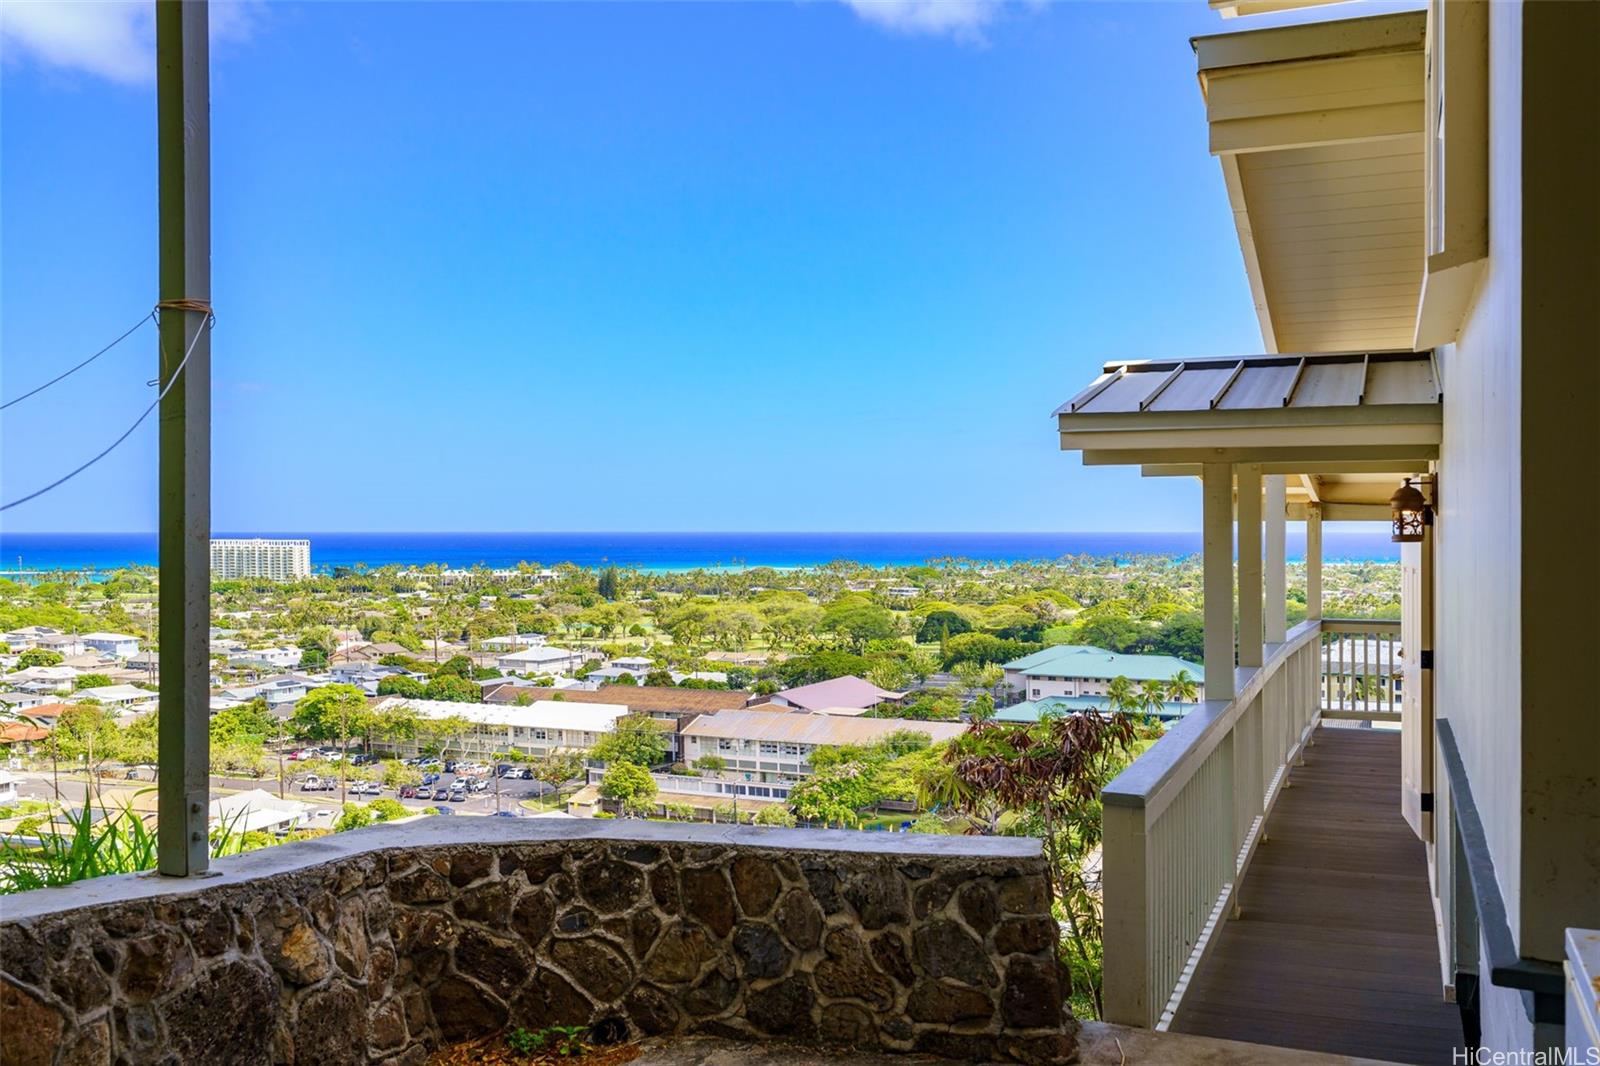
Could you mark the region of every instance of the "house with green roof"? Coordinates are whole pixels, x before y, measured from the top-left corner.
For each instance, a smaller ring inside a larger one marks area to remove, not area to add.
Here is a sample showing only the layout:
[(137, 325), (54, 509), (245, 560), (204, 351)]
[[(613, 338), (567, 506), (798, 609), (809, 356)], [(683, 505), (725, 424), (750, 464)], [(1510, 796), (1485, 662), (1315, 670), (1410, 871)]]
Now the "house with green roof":
[(1198, 699), (1204, 700), (1203, 666), (1173, 656), (1153, 654), (1125, 654), (1085, 645), (1055, 645), (1003, 665), (1004, 683), (1028, 701), (1052, 696), (1079, 697), (1105, 696), (1115, 677), (1126, 677), (1136, 684), (1151, 680), (1170, 682), (1182, 671), (1194, 680)]

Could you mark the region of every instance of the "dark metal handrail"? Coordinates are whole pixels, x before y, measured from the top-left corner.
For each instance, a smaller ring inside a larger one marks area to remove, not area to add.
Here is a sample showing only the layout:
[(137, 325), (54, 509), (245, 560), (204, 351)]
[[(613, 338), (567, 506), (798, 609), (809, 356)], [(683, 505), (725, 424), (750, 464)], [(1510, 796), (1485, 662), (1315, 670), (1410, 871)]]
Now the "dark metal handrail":
[(1535, 1023), (1565, 1024), (1565, 985), (1561, 965), (1520, 956), (1511, 932), (1485, 832), (1450, 720), (1441, 718), (1435, 723), (1439, 746), (1450, 789), (1453, 827), (1468, 877), (1483, 943), (1488, 955), (1490, 982), (1496, 986), (1521, 990), (1527, 1017)]

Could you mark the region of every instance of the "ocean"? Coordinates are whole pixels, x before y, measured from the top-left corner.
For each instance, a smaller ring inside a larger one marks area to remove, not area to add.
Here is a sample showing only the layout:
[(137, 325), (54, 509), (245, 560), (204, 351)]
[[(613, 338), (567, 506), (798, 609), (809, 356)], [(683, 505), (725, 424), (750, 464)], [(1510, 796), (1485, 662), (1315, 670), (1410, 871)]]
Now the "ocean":
[[(521, 562), (546, 566), (567, 563), (588, 567), (615, 566), (660, 572), (700, 568), (809, 567), (843, 559), (874, 566), (909, 565), (947, 557), (996, 562), (1051, 560), (1080, 555), (1120, 558), (1142, 555), (1186, 556), (1201, 552), (1199, 532), (1005, 533), (596, 533), (284, 533), (217, 533), (219, 537), (251, 536), (309, 538), (314, 569), (325, 572), (340, 566), (424, 565), (509, 567)], [(0, 533), (0, 572), (105, 569), (157, 563), (155, 533)], [(1399, 550), (1384, 528), (1324, 531), (1324, 558), (1330, 561), (1396, 562)], [(1291, 525), (1287, 537), (1290, 560), (1303, 559), (1304, 533)]]

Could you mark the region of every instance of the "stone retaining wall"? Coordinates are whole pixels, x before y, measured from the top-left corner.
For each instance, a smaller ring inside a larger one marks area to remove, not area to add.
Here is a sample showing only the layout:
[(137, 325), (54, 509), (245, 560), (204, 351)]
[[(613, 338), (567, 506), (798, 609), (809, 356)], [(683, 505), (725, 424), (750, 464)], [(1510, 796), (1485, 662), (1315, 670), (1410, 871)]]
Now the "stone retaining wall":
[(1027, 1062), (1066, 1061), (1075, 1048), (1054, 951), (1056, 933), (1036, 842), (662, 824), (440, 818), (286, 845), (223, 861), (217, 877), (190, 882), (130, 875), (0, 898), (0, 1061), (5, 1064), (301, 1062), (415, 1064), (441, 1043), (513, 1026), (588, 1025), (597, 1042), (672, 1033), (696, 1033)]

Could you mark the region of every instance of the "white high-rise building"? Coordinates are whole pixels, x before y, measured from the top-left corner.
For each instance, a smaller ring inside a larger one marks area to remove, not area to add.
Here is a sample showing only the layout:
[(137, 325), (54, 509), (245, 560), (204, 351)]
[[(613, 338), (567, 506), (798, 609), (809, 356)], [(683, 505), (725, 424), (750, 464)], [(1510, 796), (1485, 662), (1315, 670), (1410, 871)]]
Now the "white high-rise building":
[(210, 543), (211, 569), (213, 578), (228, 579), (258, 577), (280, 580), (293, 580), (309, 576), (311, 571), (310, 540), (301, 540), (252, 538), (248, 539), (213, 539)]

